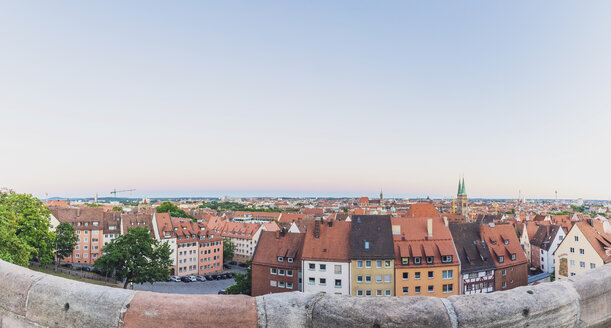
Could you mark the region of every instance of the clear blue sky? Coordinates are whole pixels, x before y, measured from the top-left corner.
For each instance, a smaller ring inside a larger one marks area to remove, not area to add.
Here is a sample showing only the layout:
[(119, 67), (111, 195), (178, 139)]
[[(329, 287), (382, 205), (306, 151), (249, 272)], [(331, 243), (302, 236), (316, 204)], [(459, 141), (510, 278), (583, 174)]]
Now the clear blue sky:
[(40, 196), (105, 196), (114, 188), (137, 188), (133, 196), (300, 195), (374, 195), (383, 187), (387, 196), (408, 197), (418, 196), (447, 197), (455, 194), (459, 175), (465, 176), (470, 197), (516, 197), (519, 189), (529, 198), (552, 198), (556, 189), (560, 197), (610, 199), (611, 97), (611, 1), (468, 1), (364, 1), (242, 2), (78, 1), (0, 2), (0, 151), (0, 185)]

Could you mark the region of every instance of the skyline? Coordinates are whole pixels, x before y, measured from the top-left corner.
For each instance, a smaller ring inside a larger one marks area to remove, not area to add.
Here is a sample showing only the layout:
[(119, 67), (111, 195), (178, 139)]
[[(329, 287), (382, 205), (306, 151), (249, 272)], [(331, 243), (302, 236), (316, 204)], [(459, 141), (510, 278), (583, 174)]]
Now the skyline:
[(0, 118), (2, 122), (0, 186), (42, 197), (66, 197), (107, 196), (112, 189), (134, 189), (143, 197), (209, 196), (371, 196), (382, 190), (390, 197), (450, 197), (456, 194), (458, 178), (464, 175), (469, 198), (517, 198), (519, 189), (524, 197), (553, 199), (557, 190), (559, 199), (611, 199), (609, 169), (611, 142), (611, 42), (611, 3), (603, 1), (584, 3), (558, 1), (552, 6), (524, 1), (511, 3), (465, 2), (417, 3), (319, 2), (297, 3), (198, 3), (188, 4), (136, 2), (83, 3), (69, 1), (54, 3), (0, 3), (0, 37), (5, 41), (0, 56)]

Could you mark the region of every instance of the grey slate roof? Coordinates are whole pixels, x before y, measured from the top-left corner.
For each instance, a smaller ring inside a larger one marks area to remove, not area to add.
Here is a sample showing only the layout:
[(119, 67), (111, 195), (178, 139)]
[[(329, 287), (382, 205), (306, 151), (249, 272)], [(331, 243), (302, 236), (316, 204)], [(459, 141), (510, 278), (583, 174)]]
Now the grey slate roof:
[[(394, 250), (391, 221), (391, 215), (351, 215), (352, 224), (350, 238), (350, 259), (394, 259)], [(368, 241), (369, 250), (365, 246)]]
[(492, 270), (496, 268), (489, 248), (486, 242), (482, 240), (480, 229), (480, 224), (476, 223), (450, 223), (449, 228), (460, 260), (461, 272), (466, 273), (488, 270)]

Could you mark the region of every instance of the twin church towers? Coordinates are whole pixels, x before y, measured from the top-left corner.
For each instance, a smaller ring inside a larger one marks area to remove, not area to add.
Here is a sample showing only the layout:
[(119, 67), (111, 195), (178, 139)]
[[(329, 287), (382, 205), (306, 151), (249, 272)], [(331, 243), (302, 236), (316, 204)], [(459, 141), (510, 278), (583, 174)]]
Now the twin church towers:
[(464, 176), (461, 181), (461, 179), (459, 179), (459, 180), (457, 196), (457, 212), (467, 218), (468, 212), (468, 200), (465, 187)]

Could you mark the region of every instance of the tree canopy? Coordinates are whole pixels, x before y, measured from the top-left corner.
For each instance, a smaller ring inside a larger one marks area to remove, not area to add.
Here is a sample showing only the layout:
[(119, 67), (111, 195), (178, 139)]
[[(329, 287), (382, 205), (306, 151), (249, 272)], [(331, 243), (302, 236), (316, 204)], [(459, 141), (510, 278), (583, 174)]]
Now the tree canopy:
[[(222, 202), (212, 201), (210, 202), (205, 202), (198, 208), (208, 208), (213, 209), (219, 211), (228, 211), (226, 210), (235, 211), (242, 211), (263, 212), (283, 212), (282, 210), (274, 208), (259, 208), (261, 209), (251, 207), (235, 202)], [(296, 209), (291, 209), (294, 210)]]
[(7, 192), (0, 192), (0, 257), (6, 260), (19, 265), (26, 266), (29, 260), (37, 256), (44, 265), (52, 262), (53, 256), (54, 233), (49, 231), (50, 224), (49, 219), (51, 212), (40, 200), (30, 195), (24, 194), (20, 194), (11, 191)]
[(228, 294), (238, 294), (251, 295), (251, 282), (252, 278), (251, 271), (251, 262), (247, 261), (246, 263), (248, 266), (245, 273), (235, 273), (233, 277), (235, 284), (227, 288), (226, 290)]
[(55, 233), (55, 240), (54, 249), (56, 260), (62, 260), (63, 258), (68, 256), (72, 253), (77, 242), (77, 236), (75, 232), (75, 228), (71, 224), (66, 222), (62, 222), (57, 226)]
[(235, 244), (228, 238), (223, 238), (223, 260), (226, 261), (232, 261), (234, 256), (235, 250)]
[(196, 220), (192, 215), (188, 214), (183, 210), (176, 205), (168, 201), (165, 201), (160, 205), (156, 208), (156, 212), (159, 213), (169, 213), (171, 217), (189, 218), (193, 220), (193, 221), (197, 221)]
[(99, 269), (105, 274), (113, 276), (119, 280), (125, 280), (124, 285), (125, 289), (130, 282), (139, 283), (151, 283), (164, 280), (169, 276), (171, 267), (173, 263), (170, 257), (171, 251), (169, 245), (152, 238), (148, 229), (143, 227), (137, 227), (129, 230), (129, 232), (114, 239), (103, 248), (104, 255), (94, 262), (94, 267)]

